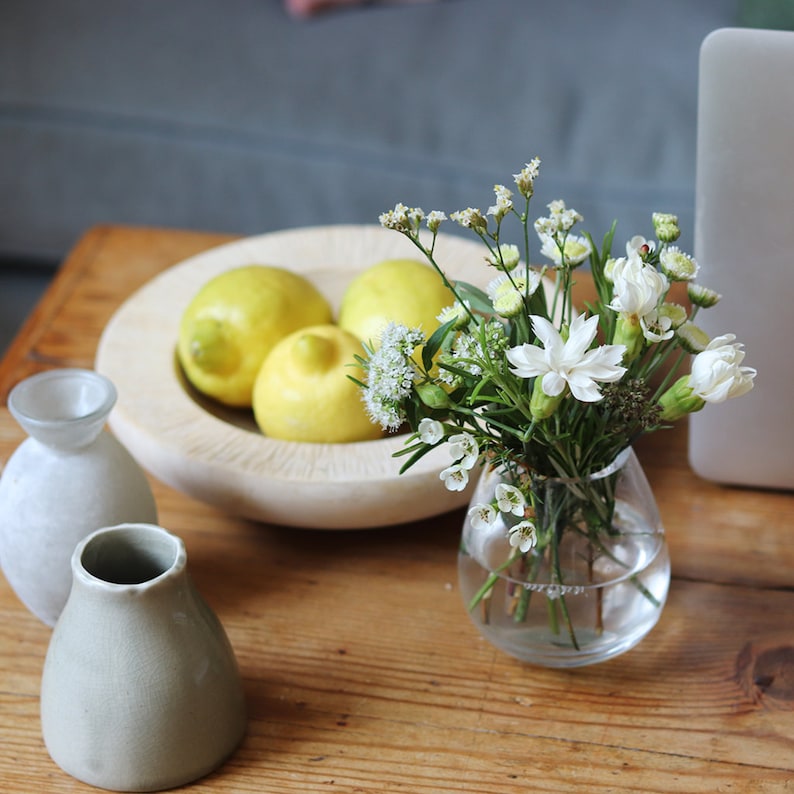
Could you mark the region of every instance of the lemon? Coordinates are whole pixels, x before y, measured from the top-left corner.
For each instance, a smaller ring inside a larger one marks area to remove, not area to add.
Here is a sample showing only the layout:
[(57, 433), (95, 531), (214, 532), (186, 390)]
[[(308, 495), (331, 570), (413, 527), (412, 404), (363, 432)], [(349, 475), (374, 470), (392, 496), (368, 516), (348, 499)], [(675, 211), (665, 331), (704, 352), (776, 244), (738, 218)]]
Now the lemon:
[(279, 341), (265, 359), (256, 379), (253, 394), (253, 408), (256, 422), (265, 435), (277, 439), (305, 442), (339, 443), (374, 439), (383, 436), (380, 428), (368, 419), (360, 394), (360, 389), (348, 376), (362, 379), (363, 373), (353, 357), (364, 353), (360, 339), (335, 325), (321, 324), (299, 330)]
[(211, 279), (199, 289), (181, 317), (177, 350), (179, 360), (190, 383), (201, 392), (230, 406), (251, 407), (254, 380), (265, 357), (280, 339), (304, 326), (330, 322), (332, 314), (330, 306), (321, 293), (303, 276), (284, 269), (267, 265), (246, 265), (228, 270)]
[(413, 328), (419, 327), (428, 338), (438, 326), (437, 316), (455, 301), (452, 293), (444, 284), (439, 274), (430, 266), (420, 261), (409, 259), (392, 259), (379, 262), (366, 269), (352, 280), (344, 292), (340, 307), (338, 321), (339, 326), (352, 333), (365, 343), (378, 347), (378, 340), (384, 327), (391, 321)]

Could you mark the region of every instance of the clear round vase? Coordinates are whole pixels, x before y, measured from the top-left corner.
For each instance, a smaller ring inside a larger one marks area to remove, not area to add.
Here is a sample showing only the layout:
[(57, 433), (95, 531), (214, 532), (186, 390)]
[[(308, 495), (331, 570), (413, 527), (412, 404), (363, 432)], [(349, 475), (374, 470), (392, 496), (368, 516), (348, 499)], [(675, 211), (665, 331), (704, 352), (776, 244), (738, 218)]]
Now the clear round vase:
[[(624, 450), (611, 465), (584, 478), (535, 477), (522, 470), (519, 475), (486, 468), (471, 498), (471, 508), (464, 523), (458, 558), (459, 584), (468, 613), (480, 633), (496, 647), (525, 662), (552, 668), (578, 667), (605, 661), (631, 649), (645, 637), (659, 620), (669, 590), (670, 560), (664, 532), (652, 490), (632, 448)], [(497, 505), (499, 484), (515, 485), (519, 476), (521, 489), (529, 494), (525, 516), (496, 510), (493, 522), (476, 521), (477, 506)]]

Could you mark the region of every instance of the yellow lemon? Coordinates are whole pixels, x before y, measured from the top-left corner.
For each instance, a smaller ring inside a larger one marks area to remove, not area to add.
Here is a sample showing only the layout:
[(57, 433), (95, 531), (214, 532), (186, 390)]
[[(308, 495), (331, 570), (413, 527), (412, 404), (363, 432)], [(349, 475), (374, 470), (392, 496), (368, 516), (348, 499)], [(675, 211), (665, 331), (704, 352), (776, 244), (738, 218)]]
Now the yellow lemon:
[(362, 401), (359, 388), (348, 376), (363, 379), (363, 373), (353, 357), (364, 353), (360, 340), (337, 326), (329, 324), (320, 324), (296, 331), (278, 342), (266, 358), (256, 379), (253, 394), (253, 408), (256, 421), (263, 433), (269, 437), (292, 441), (334, 443), (369, 440), (382, 437), (381, 429), (369, 420)]
[(391, 321), (413, 328), (419, 327), (428, 338), (438, 326), (437, 316), (454, 302), (454, 296), (444, 284), (440, 276), (431, 266), (419, 261), (410, 259), (394, 259), (382, 261), (368, 268), (353, 279), (344, 292), (338, 318), (339, 326), (351, 332), (367, 345), (378, 347), (378, 340), (384, 327)]
[(230, 406), (251, 407), (254, 381), (265, 357), (279, 340), (303, 326), (331, 322), (332, 310), (323, 295), (303, 276), (281, 268), (265, 265), (249, 265), (228, 270), (209, 280), (196, 294), (181, 317), (177, 350), (179, 360), (188, 380), (199, 391)]

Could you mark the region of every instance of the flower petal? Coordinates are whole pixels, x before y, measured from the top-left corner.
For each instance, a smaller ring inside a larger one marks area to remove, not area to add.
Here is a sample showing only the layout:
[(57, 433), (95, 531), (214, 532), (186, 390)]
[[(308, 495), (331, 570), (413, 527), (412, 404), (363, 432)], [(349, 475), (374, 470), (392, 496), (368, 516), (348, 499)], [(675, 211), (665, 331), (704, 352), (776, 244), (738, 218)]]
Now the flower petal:
[(552, 358), (557, 358), (562, 351), (564, 344), (559, 332), (548, 319), (535, 315), (530, 315), (533, 331), (543, 344), (545, 350), (550, 354)]
[(562, 393), (566, 386), (566, 378), (554, 371), (549, 371), (543, 376), (542, 383), (543, 392), (550, 397), (556, 397)]
[(601, 400), (602, 396), (594, 380), (585, 376), (574, 373), (569, 377), (568, 382), (571, 392), (576, 399), (582, 402), (592, 403)]
[(620, 380), (626, 372), (626, 368), (620, 365), (626, 349), (625, 345), (604, 345), (587, 352), (575, 369), (576, 373), (582, 373), (595, 380), (606, 382), (614, 382)]
[(493, 506), (489, 504), (478, 503), (471, 507), (468, 512), (468, 516), (472, 527), (477, 530), (489, 529), (497, 519), (497, 513)]
[(566, 361), (577, 362), (581, 359), (591, 344), (597, 333), (599, 319), (597, 314), (587, 318), (580, 314), (573, 321), (570, 326), (568, 339), (564, 345), (564, 357)]
[(521, 345), (510, 349), (506, 353), (506, 357), (508, 361), (512, 366), (511, 371), (516, 375), (520, 377), (528, 378), (543, 374), (547, 372), (549, 368), (544, 351), (536, 346), (525, 343)]

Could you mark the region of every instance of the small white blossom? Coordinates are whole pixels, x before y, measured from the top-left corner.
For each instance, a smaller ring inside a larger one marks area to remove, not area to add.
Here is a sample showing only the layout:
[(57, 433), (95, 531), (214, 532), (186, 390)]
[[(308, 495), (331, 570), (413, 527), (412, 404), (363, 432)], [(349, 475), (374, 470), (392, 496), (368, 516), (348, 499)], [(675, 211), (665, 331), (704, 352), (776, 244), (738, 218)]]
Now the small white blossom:
[(416, 232), (421, 222), (424, 218), (424, 211), (420, 208), (410, 208), (399, 202), (393, 210), (386, 211), (379, 216), (379, 220), (382, 226), (386, 228), (391, 229), (405, 233)]
[(566, 233), (578, 222), (582, 221), (583, 217), (575, 210), (571, 208), (567, 208), (564, 201), (559, 199), (549, 203), (550, 216), (556, 223), (559, 230)]
[(429, 230), (435, 233), (438, 229), (441, 223), (446, 220), (445, 212), (434, 210), (428, 213), (426, 223)]
[[(657, 324), (657, 308), (669, 289), (669, 283), (664, 275), (658, 272), (655, 267), (644, 262), (639, 255), (635, 254), (626, 258), (616, 260), (612, 267), (612, 279), (614, 287), (613, 298), (608, 307), (628, 318), (635, 318), (641, 322), (645, 319), (643, 331)], [(645, 337), (652, 341), (653, 333)], [(668, 322), (666, 332), (670, 326)]]
[(561, 213), (560, 222), (560, 226), (562, 230), (566, 232), (570, 230), (575, 224), (583, 219), (579, 213), (572, 209), (566, 209)]
[(512, 244), (500, 244), (497, 252), (486, 256), (486, 262), (490, 265), (504, 271), (511, 271), (517, 266), (520, 260), (520, 253), (518, 247)]
[(464, 432), (449, 437), (449, 453), (453, 460), (458, 462), (461, 467), (467, 470), (472, 469), (476, 464), (479, 457), (479, 448), (476, 440), (471, 434)]
[(502, 316), (507, 318), (516, 316), (523, 308), (523, 298), (533, 295), (540, 285), (541, 277), (539, 272), (522, 266), (509, 274), (505, 273), (491, 280), (487, 286), (486, 291), (492, 303), (495, 312)]
[(534, 523), (528, 520), (524, 520), (509, 529), (509, 543), (511, 547), (517, 548), (523, 553), (530, 551), (537, 543), (537, 531)]
[(480, 503), (472, 506), (467, 513), (472, 527), (476, 530), (483, 530), (488, 529), (495, 523), (498, 514), (492, 505)]
[(524, 305), (522, 293), (506, 278), (504, 279), (496, 279), (488, 285), (488, 292), (494, 311), (501, 316), (507, 318), (511, 318), (517, 316), (523, 309)]
[(640, 325), (645, 339), (652, 343), (659, 343), (673, 337), (674, 333), (672, 319), (671, 317), (654, 308), (640, 319)]
[(667, 277), (674, 281), (690, 281), (696, 277), (699, 269), (699, 265), (693, 257), (681, 251), (675, 245), (662, 250), (659, 258), (660, 266)]
[(498, 220), (503, 218), (513, 207), (512, 196), (512, 192), (503, 185), (496, 184), (494, 187), (496, 203), (488, 209), (487, 214), (494, 216)]
[(517, 174), (513, 175), (515, 183), (522, 196), (529, 198), (534, 194), (534, 182), (539, 173), (540, 159), (535, 157)]
[(545, 318), (532, 315), (531, 319), (534, 332), (543, 344), (543, 348), (526, 343), (508, 350), (506, 355), (514, 375), (527, 378), (542, 376), (542, 391), (549, 397), (559, 396), (568, 385), (575, 398), (583, 402), (596, 402), (602, 398), (596, 382), (614, 382), (619, 380), (627, 370), (619, 364), (625, 350), (624, 345), (606, 345), (589, 349), (597, 333), (599, 317), (595, 315), (587, 319), (582, 315), (577, 316), (571, 324), (568, 339), (564, 341), (558, 330)]
[(626, 245), (627, 257), (636, 254), (641, 256), (653, 253), (655, 249), (655, 242), (646, 240), (646, 238), (636, 234)]
[(546, 206), (550, 212), (550, 217), (559, 217), (566, 209), (565, 202), (561, 199), (555, 199)]
[(736, 343), (734, 334), (725, 334), (714, 339), (700, 352), (693, 359), (690, 373), (681, 377), (659, 397), (662, 421), (675, 421), (685, 415), (700, 410), (708, 403), (720, 403), (730, 398), (741, 396), (753, 388), (756, 370), (742, 365), (745, 355), (741, 344)]
[(383, 227), (403, 232), (410, 231), (410, 224), (407, 213), (408, 209), (404, 204), (398, 203), (393, 210), (389, 210), (382, 213), (379, 217), (379, 221)]
[(367, 385), (361, 394), (367, 414), (373, 422), (379, 423), (384, 430), (397, 430), (404, 421), (405, 415), (400, 403), (410, 393), (416, 374), (416, 367), (411, 358), (414, 349), (425, 340), (421, 331), (393, 323), (389, 323), (381, 334), (380, 347), (370, 355), (367, 367)]
[(588, 241), (584, 238), (572, 236), (569, 250), (565, 241), (570, 229), (583, 218), (576, 210), (567, 208), (563, 200), (555, 200), (548, 204), (550, 212), (548, 216), (539, 218), (534, 222), (534, 227), (543, 245), (542, 253), (560, 264), (560, 247), (565, 248), (566, 262), (570, 265), (577, 264), (584, 260), (590, 253)]
[(566, 236), (563, 243), (561, 252), (560, 245), (554, 237), (547, 235), (541, 235), (542, 246), (541, 251), (542, 255), (552, 260), (557, 267), (563, 264), (563, 255), (564, 253), (565, 264), (572, 267), (580, 264), (591, 255), (591, 246), (587, 238), (578, 236)]
[(444, 427), (442, 423), (429, 417), (421, 418), (418, 428), (419, 437), (422, 442), (429, 445), (434, 445), (440, 441), (444, 436)]
[(468, 209), (452, 212), (449, 218), (463, 227), (483, 231), (487, 228), (487, 220), (479, 209), (469, 207)]
[(459, 464), (454, 464), (440, 472), (439, 478), (443, 481), (446, 488), (451, 491), (463, 491), (467, 485), (469, 480), (469, 475), (468, 470), (464, 468)]
[(522, 492), (514, 486), (504, 483), (498, 483), (495, 489), (495, 496), (499, 510), (506, 513), (511, 513), (517, 516), (523, 516), (526, 504), (525, 498)]
[(552, 237), (559, 232), (558, 226), (554, 220), (548, 217), (539, 217), (534, 223), (534, 228), (539, 237), (543, 239), (546, 237)]
[(453, 320), (455, 321), (453, 328), (462, 329), (467, 325), (470, 317), (470, 305), (469, 301), (464, 301), (462, 305), (459, 301), (455, 301), (454, 304), (443, 309), (435, 319), (442, 325)]
[(688, 383), (694, 394), (709, 403), (719, 403), (731, 398), (740, 396), (751, 390), (756, 373), (755, 369), (742, 365), (745, 355), (742, 345), (734, 341), (736, 337), (732, 334), (726, 334), (714, 338), (708, 345), (705, 350), (694, 357)]

